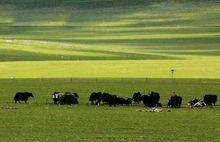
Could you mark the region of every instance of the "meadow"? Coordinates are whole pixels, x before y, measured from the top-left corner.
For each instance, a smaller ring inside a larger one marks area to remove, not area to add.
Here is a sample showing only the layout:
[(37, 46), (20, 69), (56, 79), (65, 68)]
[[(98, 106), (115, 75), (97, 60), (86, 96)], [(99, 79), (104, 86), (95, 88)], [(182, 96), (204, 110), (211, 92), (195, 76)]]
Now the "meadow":
[[(179, 141), (209, 141), (216, 142), (220, 141), (220, 114), (219, 101), (215, 108), (207, 107), (203, 109), (190, 109), (186, 106), (188, 101), (195, 98), (202, 98), (205, 93), (219, 94), (220, 90), (220, 5), (220, 0), (93, 0), (0, 0), (0, 141), (4, 142), (11, 141), (144, 141), (166, 142)], [(143, 108), (143, 105), (111, 107), (105, 106), (91, 106), (88, 101), (89, 94), (94, 91), (104, 91), (126, 97), (130, 97), (136, 91), (146, 94), (150, 91), (158, 91), (161, 95), (161, 101), (164, 106), (162, 113), (147, 113), (135, 112), (136, 109)], [(80, 94), (80, 104), (73, 106), (56, 106), (45, 103), (54, 91), (73, 91)], [(166, 103), (172, 90), (176, 92), (183, 97), (183, 109), (171, 109), (171, 112), (167, 112)], [(31, 91), (36, 96), (29, 101), (29, 105), (21, 104), (14, 104), (13, 99), (14, 94), (19, 91)], [(171, 69), (175, 69), (174, 80), (171, 79)], [(11, 107), (16, 109), (6, 109)]]
[[(190, 109), (187, 105), (188, 101), (195, 98), (202, 98), (205, 93), (216, 93), (220, 92), (220, 80), (188, 79), (177, 79), (173, 81), (170, 79), (124, 79), (100, 78), (96, 80), (92, 78), (90, 79), (73, 79), (32, 79), (0, 80), (1, 89), (0, 94), (1, 105), (0, 114), (0, 131), (1, 141), (91, 141), (159, 141), (163, 142), (174, 141), (211, 141), (216, 142), (220, 139), (219, 134), (220, 130), (219, 121), (220, 115), (219, 102), (215, 108), (208, 107), (200, 109), (201, 108)], [(161, 102), (163, 105), (163, 112), (158, 113), (148, 112), (136, 112), (135, 109), (143, 108), (143, 104), (130, 106), (126, 106), (110, 107), (105, 105), (97, 106), (91, 106), (88, 100), (90, 94), (94, 91), (105, 91), (125, 97), (131, 97), (134, 92), (139, 91), (143, 94), (147, 94), (151, 90), (157, 91), (161, 93)], [(72, 106), (57, 106), (52, 104), (51, 95), (52, 91), (76, 91), (80, 96), (80, 104)], [(171, 109), (171, 112), (167, 112), (166, 104), (172, 90), (176, 90), (179, 95), (183, 96), (183, 104), (181, 109)], [(33, 92), (35, 97), (30, 99), (28, 104), (14, 104), (13, 99), (14, 94), (19, 91), (28, 91)], [(9, 107), (14, 107), (18, 109), (6, 109)]]

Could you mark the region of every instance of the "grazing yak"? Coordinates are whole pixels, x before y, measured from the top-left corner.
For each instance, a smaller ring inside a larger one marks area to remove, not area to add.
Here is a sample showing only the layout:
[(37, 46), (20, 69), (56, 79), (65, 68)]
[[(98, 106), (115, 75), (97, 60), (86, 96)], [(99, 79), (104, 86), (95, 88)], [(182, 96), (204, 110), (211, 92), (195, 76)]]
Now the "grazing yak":
[[(112, 95), (108, 93), (104, 92), (103, 94), (102, 92), (102, 98), (101, 99), (104, 105), (105, 104), (109, 104), (110, 100), (111, 98), (112, 100)], [(115, 99), (115, 101), (116, 101), (116, 100)]]
[(132, 105), (132, 99), (130, 98), (124, 99), (126, 98), (121, 97), (117, 97), (117, 104), (123, 106), (124, 105), (128, 105), (126, 106)]
[(117, 97), (116, 102), (117, 100), (117, 105), (119, 105), (123, 106), (126, 100), (125, 98), (121, 97)]
[(109, 98), (108, 102), (106, 102), (110, 105), (108, 106), (116, 106), (118, 103), (118, 97), (115, 95), (110, 95)]
[(89, 100), (91, 103), (91, 104), (100, 105), (102, 101), (103, 105), (104, 104), (106, 103), (110, 105), (110, 106), (114, 105), (115, 107), (118, 102), (117, 97), (116, 95), (116, 97), (108, 93), (106, 93), (96, 92), (98, 93), (94, 92), (90, 95)]
[(90, 95), (89, 100), (91, 103), (91, 104), (100, 105), (102, 98), (102, 93), (101, 92), (95, 93), (97, 92), (94, 92)]
[(103, 92), (105, 93), (97, 92), (98, 93), (95, 92), (91, 93), (91, 94), (89, 98), (89, 102), (90, 100), (91, 104), (98, 105), (100, 105), (102, 101), (103, 104), (108, 104), (109, 106), (126, 105), (132, 105), (132, 99), (130, 98), (126, 99), (122, 97), (118, 97), (117, 95), (113, 95), (108, 93)]
[(54, 104), (58, 104), (61, 96), (64, 94), (59, 92), (54, 92), (52, 95), (52, 96), (54, 103)]
[(159, 102), (160, 98), (160, 94), (156, 92), (153, 92), (153, 91), (148, 95), (144, 95), (142, 96), (142, 100), (144, 104), (145, 107), (162, 107), (162, 106)]
[(132, 100), (134, 99), (130, 98), (127, 98), (124, 103), (126, 105), (132, 105)]
[(134, 93), (132, 98), (135, 103), (139, 104), (142, 100), (142, 96), (140, 92), (136, 92)]
[(215, 105), (217, 101), (217, 95), (205, 95), (204, 97), (204, 101), (206, 105), (211, 105), (215, 106)]
[(190, 107), (190, 108), (197, 107), (202, 107), (206, 106), (205, 102), (203, 101), (197, 100), (199, 99), (196, 99), (189, 101), (188, 104)]
[(68, 92), (67, 91), (64, 95), (60, 96), (59, 103), (61, 105), (69, 104), (68, 105), (74, 104), (78, 104), (79, 103), (78, 100), (79, 97), (77, 93), (73, 93)]
[(26, 92), (17, 92), (14, 97), (14, 99), (15, 103), (19, 102), (20, 104), (20, 101), (24, 101), (26, 105), (27, 103), (27, 102), (30, 97), (34, 97), (32, 93)]
[(182, 97), (181, 96), (173, 95), (175, 96), (171, 96), (168, 102), (168, 103), (167, 107), (176, 108), (180, 108), (182, 103)]

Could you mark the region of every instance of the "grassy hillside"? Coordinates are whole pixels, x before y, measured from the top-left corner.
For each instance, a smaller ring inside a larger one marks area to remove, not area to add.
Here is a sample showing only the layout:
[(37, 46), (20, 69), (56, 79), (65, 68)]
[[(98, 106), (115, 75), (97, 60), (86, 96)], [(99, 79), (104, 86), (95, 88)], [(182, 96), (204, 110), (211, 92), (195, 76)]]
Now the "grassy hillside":
[[(25, 0), (21, 2), (14, 0), (5, 1), (3, 0), (0, 7), (0, 25), (1, 37), (0, 45), (1, 54), (10, 52), (8, 58), (1, 55), (0, 60), (4, 61), (43, 60), (79, 60), (122, 59), (179, 59), (181, 55), (204, 55), (215, 56), (219, 55), (219, 44), (220, 2), (212, 0), (208, 2), (204, 1), (175, 1), (171, 0), (163, 1), (145, 1), (141, 0), (135, 1), (119, 0), (99, 1), (101, 0), (83, 1), (79, 0), (75, 1), (70, 1), (66, 0), (58, 1)], [(29, 58), (30, 54), (34, 59)]]
[[(220, 30), (219, 26), (220, 22), (220, 3), (216, 0), (207, 1), (185, 0), (178, 1), (172, 0), (161, 1), (145, 0), (129, 1), (131, 0), (110, 0), (106, 1), (96, 0), (78, 0), (74, 1), (64, 0), (23, 0), (22, 2), (17, 0), (0, 0), (0, 56), (1, 78), (10, 77), (70, 77), (74, 76), (81, 77), (95, 77), (99, 76), (110, 77), (120, 77), (122, 72), (125, 77), (169, 77), (169, 75), (158, 75), (164, 72), (169, 72), (170, 68), (179, 66), (179, 63), (184, 63), (179, 72), (194, 70), (187, 75), (180, 73), (178, 77), (185, 77), (220, 78), (219, 74), (214, 72), (218, 70), (216, 62), (219, 61)], [(63, 68), (78, 69), (79, 75), (75, 70), (74, 73), (70, 71), (63, 73), (62, 69), (57, 72), (55, 76), (47, 73), (52, 72), (54, 68)], [(88, 64), (94, 64), (97, 73), (93, 73), (85, 72), (84, 68)], [(148, 60), (138, 67), (128, 63), (131, 60)], [(151, 65), (167, 65), (165, 70), (160, 68), (161, 72), (156, 75), (148, 75), (159, 71)], [(143, 66), (148, 67), (139, 74), (126, 70), (129, 68), (144, 68)], [(41, 71), (32, 73), (34, 66), (42, 69), (46, 65), (49, 69), (43, 73)], [(89, 60), (115, 60), (105, 62), (105, 68), (99, 66), (99, 62)], [(57, 64), (50, 62), (29, 62), (32, 61), (56, 61)], [(116, 68), (114, 66), (121, 66), (122, 64), (126, 67)], [(208, 69), (209, 74), (205, 74), (200, 72), (207, 72)], [(20, 61), (18, 62), (10, 63), (10, 61)], [(70, 62), (57, 62), (57, 61), (68, 61)], [(87, 60), (84, 62), (78, 62), (82, 60)], [(119, 62), (117, 60), (124, 60)], [(29, 61), (25, 63), (22, 61)]]

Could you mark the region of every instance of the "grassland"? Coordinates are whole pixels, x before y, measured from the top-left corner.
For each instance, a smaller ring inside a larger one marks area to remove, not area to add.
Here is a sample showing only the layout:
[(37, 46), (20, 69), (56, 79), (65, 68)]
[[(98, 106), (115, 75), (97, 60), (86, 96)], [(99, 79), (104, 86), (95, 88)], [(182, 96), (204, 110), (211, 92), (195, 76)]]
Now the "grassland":
[[(208, 107), (203, 109), (194, 109), (186, 108), (187, 101), (196, 97), (201, 99), (204, 93), (216, 93), (220, 92), (220, 80), (188, 79), (179, 79), (172, 81), (169, 79), (111, 79), (103, 78), (98, 80), (90, 79), (32, 79), (0, 80), (1, 89), (0, 94), (1, 105), (0, 114), (0, 131), (1, 141), (90, 141), (153, 141), (157, 142), (187, 141), (211, 141), (215, 142), (219, 141), (219, 117), (220, 119), (219, 105), (213, 109)], [(94, 91), (105, 91), (125, 97), (130, 97), (134, 91), (141, 91), (144, 95), (151, 90), (159, 91), (161, 94), (161, 101), (163, 105), (166, 105), (170, 92), (172, 89), (177, 91), (179, 95), (183, 96), (183, 109), (173, 109), (169, 113), (165, 107), (164, 111), (160, 113), (135, 112), (136, 109), (143, 107), (143, 104), (130, 107), (126, 106), (115, 107), (101, 106), (98, 107), (89, 105), (88, 98), (89, 94)], [(58, 90), (63, 91), (75, 91), (79, 93), (80, 97), (80, 104), (76, 106), (57, 106), (46, 104), (46, 99), (51, 97), (51, 92)], [(16, 91), (30, 91), (34, 93), (35, 98), (29, 100), (29, 105), (21, 104), (14, 104), (12, 98)], [(4, 109), (8, 107), (15, 107), (18, 109)]]
[[(15, 77), (25, 78), (34, 77), (81, 77), (121, 77), (121, 73), (125, 77), (143, 77), (147, 76), (152, 78), (169, 77), (169, 76), (160, 74), (168, 74), (171, 67), (177, 67), (179, 77), (186, 78), (219, 78), (218, 68), (220, 39), (219, 41), (220, 30), (219, 26), (220, 20), (220, 5), (217, 0), (205, 1), (189, 1), (185, 0), (179, 1), (145, 1), (141, 0), (135, 1), (119, 0), (97, 1), (99, 0), (83, 1), (79, 0), (75, 1), (69, 1), (65, 0), (59, 1), (39, 1), (25, 0), (21, 3), (16, 0), (2, 0), (0, 8), (0, 54), (1, 78), (7, 78), (11, 77), (10, 73)], [(89, 68), (90, 63), (96, 67), (95, 73), (90, 73), (85, 71), (84, 67)], [(143, 60), (141, 66), (134, 66), (140, 62), (129, 64), (130, 60)], [(33, 71), (33, 66), (37, 66), (41, 69), (38, 73), (35, 68), (33, 74), (27, 75)], [(131, 69), (143, 70), (140, 74), (133, 71), (128, 71)], [(72, 69), (80, 69), (77, 71), (62, 71), (69, 68)], [(48, 72), (53, 72), (54, 68), (60, 68), (50, 75)], [(104, 61), (105, 67), (100, 64), (99, 60)], [(165, 69), (160, 68), (161, 65), (167, 65)], [(48, 70), (43, 72), (46, 65)], [(47, 61), (45, 62), (31, 62), (33, 61)], [(154, 75), (159, 67), (160, 71)], [(177, 66), (183, 65), (180, 70)], [(152, 63), (157, 68), (151, 67)]]
[(83, 77), (84, 78), (97, 78), (101, 77), (118, 78), (170, 78), (171, 76), (171, 69), (174, 68), (175, 70), (174, 77), (181, 78), (211, 78), (216, 79), (220, 74), (219, 70), (220, 66), (220, 63), (218, 59), (209, 60), (202, 59), (198, 60), (193, 60), (189, 61), (181, 60), (162, 60), (158, 61), (150, 60), (149, 61), (141, 60), (133, 61), (135, 60), (117, 61), (74, 61), (76, 62), (68, 61), (51, 61), (35, 62), (31, 61), (23, 62), (4, 62), (0, 64), (1, 70), (0, 78), (58, 78), (68, 78), (72, 77), (77, 78)]
[[(0, 141), (4, 142), (19, 141), (112, 141), (153, 141), (157, 142), (188, 141), (209, 141), (216, 142), (220, 141), (220, 115), (219, 102), (214, 109), (208, 107), (204, 109), (193, 109), (186, 108), (187, 101), (196, 98), (202, 98), (205, 93), (219, 94), (220, 90), (220, 4), (218, 0), (105, 0), (0, 0)], [(121, 107), (114, 108), (103, 106), (97, 107), (88, 105), (88, 95), (94, 91), (106, 91), (120, 96), (129, 97), (136, 91), (140, 91), (145, 94), (152, 90), (161, 92), (161, 103), (165, 105), (171, 91), (175, 90), (179, 95), (183, 96), (183, 109), (173, 109), (169, 113), (165, 107), (163, 113), (140, 113), (134, 111), (138, 108), (143, 106)], [(56, 106), (44, 103), (53, 91), (74, 91), (80, 94), (80, 104), (76, 106)], [(30, 100), (30, 105), (14, 104), (12, 98), (17, 91), (29, 91), (34, 93), (35, 98)], [(171, 81), (171, 69), (175, 69), (175, 81)], [(13, 106), (18, 109), (6, 109)]]

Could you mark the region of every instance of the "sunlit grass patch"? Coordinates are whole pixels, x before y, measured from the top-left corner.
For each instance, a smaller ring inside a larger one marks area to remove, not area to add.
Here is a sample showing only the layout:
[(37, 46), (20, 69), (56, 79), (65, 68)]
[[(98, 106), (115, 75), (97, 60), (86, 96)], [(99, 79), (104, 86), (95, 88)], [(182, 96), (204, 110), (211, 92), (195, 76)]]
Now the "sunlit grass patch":
[(176, 70), (175, 77), (180, 78), (220, 78), (220, 75), (218, 70), (219, 66), (218, 58), (209, 59), (205, 58), (199, 58), (201, 59), (187, 60), (157, 60), (139, 61), (141, 60), (133, 61), (129, 60), (125, 61), (58, 61), (60, 62), (55, 61), (51, 62), (47, 61), (41, 62), (4, 62), (0, 63), (1, 71), (0, 78), (8, 78), (12, 77), (25, 78), (37, 78), (46, 77), (50, 78), (63, 77), (84, 77), (82, 78), (91, 77), (124, 77), (122, 78), (131, 77), (136, 77), (140, 78), (144, 77), (151, 78), (167, 78), (171, 75), (170, 71), (172, 68)]

